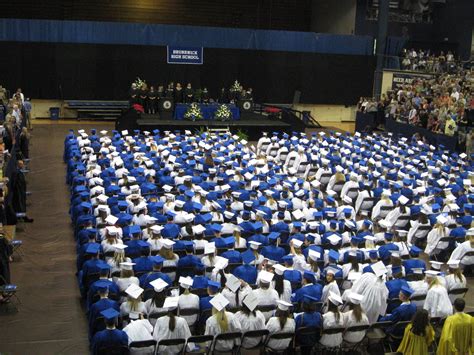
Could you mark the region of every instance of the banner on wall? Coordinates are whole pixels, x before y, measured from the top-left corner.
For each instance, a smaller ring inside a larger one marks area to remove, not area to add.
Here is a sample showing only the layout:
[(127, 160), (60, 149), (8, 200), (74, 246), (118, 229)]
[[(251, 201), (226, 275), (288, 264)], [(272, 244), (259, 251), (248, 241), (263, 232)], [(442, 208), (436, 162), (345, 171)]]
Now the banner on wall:
[(431, 74), (413, 73), (404, 73), (394, 72), (393, 74), (392, 85), (392, 90), (398, 89), (400, 87), (404, 85), (411, 84), (416, 79), (431, 79), (435, 76)]
[(185, 47), (167, 46), (167, 64), (188, 64), (203, 65), (203, 47)]

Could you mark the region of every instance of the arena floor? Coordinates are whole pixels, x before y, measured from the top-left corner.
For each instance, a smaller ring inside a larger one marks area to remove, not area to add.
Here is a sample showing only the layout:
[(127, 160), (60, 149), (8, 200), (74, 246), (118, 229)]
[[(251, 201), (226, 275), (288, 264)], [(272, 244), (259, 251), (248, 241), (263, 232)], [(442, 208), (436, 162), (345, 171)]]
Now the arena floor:
[[(76, 262), (75, 245), (68, 213), (69, 203), (69, 195), (65, 179), (65, 167), (62, 160), (64, 138), (69, 129), (89, 129), (94, 128), (111, 130), (113, 126), (109, 123), (70, 122), (54, 123), (45, 121), (34, 125), (31, 153), (32, 159), (30, 164), (31, 170), (27, 177), (29, 190), (32, 194), (29, 199), (28, 215), (36, 220), (33, 224), (21, 224), (16, 236), (24, 242), (22, 249), (24, 256), (11, 264), (13, 282), (19, 286), (18, 295), (22, 304), (17, 304), (18, 312), (13, 312), (13, 304), (0, 309), (0, 354), (42, 355), (51, 354), (88, 354), (87, 322), (81, 304), (75, 274)], [(466, 297), (470, 311), (474, 309), (474, 278), (470, 278), (469, 283), (471, 290)], [(351, 129), (348, 127), (332, 127), (343, 131)]]

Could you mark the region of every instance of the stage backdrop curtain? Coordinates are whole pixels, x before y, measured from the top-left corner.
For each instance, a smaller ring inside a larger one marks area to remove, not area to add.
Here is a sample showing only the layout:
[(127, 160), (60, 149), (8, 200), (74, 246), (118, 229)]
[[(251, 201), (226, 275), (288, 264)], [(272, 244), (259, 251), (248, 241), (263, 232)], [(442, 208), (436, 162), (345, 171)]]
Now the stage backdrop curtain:
[(199, 46), (207, 48), (225, 48), (257, 50), (303, 52), (335, 54), (362, 55), (371, 55), (373, 50), (373, 39), (369, 36), (339, 35), (289, 31), (263, 30), (223, 28), (192, 26), (160, 25), (110, 22), (11, 19), (0, 19), (0, 41), (36, 42), (71, 43), (106, 44), (148, 45), (157, 46), (171, 45), (190, 46)]

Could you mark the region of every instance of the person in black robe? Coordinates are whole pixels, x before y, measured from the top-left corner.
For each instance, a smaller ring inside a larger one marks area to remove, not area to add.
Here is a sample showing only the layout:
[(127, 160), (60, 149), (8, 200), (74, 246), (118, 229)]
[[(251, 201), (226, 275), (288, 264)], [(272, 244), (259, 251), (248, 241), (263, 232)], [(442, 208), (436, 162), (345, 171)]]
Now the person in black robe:
[(151, 86), (147, 96), (148, 97), (148, 101), (147, 108), (146, 112), (150, 114), (154, 114), (157, 112), (158, 92), (153, 88), (155, 87)]
[(209, 97), (209, 93), (207, 88), (205, 87), (202, 92), (201, 95), (201, 99), (202, 103), (207, 104), (208, 104), (210, 99)]
[(138, 103), (139, 99), (139, 92), (135, 83), (132, 83), (129, 92), (129, 96), (130, 106), (132, 106), (134, 104)]
[(139, 102), (141, 106), (145, 109), (147, 106), (148, 102), (147, 98), (148, 90), (146, 84), (142, 84), (142, 85), (139, 91)]
[(183, 91), (184, 91), (180, 83), (177, 83), (174, 92), (174, 97), (175, 103), (180, 103), (184, 102), (184, 95)]
[(191, 83), (188, 83), (185, 90), (185, 102), (188, 103), (192, 103), (194, 98), (194, 91), (193, 91)]
[(165, 97), (165, 94), (163, 85), (159, 85), (158, 87), (157, 94), (157, 98), (159, 99), (163, 99), (161, 98)]
[(29, 140), (30, 136), (26, 127), (23, 127), (21, 133), (19, 137), (19, 147), (22, 159), (29, 159)]
[(223, 103), (228, 103), (228, 96), (225, 88), (223, 87), (219, 93), (218, 102), (222, 104)]
[[(13, 253), (13, 248), (11, 244), (2, 232), (0, 235), (0, 286), (2, 286), (10, 283), (11, 278), (10, 277), (10, 269), (9, 265), (10, 259)], [(3, 297), (0, 293), (0, 302), (3, 302)]]
[[(26, 213), (26, 196), (27, 186), (25, 176), (22, 170), (24, 167), (24, 162), (21, 160), (17, 160), (17, 169), (14, 170), (12, 174), (11, 184), (12, 188), (12, 202), (15, 213)], [(30, 223), (34, 221), (33, 219), (29, 218), (25, 215), (23, 218), (24, 221)]]
[(174, 99), (175, 97), (175, 92), (174, 83), (172, 82), (171, 81), (168, 85), (166, 92), (166, 98), (170, 99)]

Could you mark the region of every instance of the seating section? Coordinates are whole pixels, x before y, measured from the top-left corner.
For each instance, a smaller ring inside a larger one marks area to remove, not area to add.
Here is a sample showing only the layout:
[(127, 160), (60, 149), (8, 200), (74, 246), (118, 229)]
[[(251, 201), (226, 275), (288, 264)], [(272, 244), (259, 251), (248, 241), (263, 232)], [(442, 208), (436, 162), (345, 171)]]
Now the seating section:
[(79, 119), (83, 118), (92, 119), (115, 119), (121, 115), (123, 110), (129, 109), (129, 101), (108, 101), (86, 100), (66, 100), (65, 102), (67, 110), (68, 109), (77, 111), (77, 118)]

